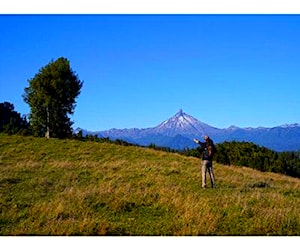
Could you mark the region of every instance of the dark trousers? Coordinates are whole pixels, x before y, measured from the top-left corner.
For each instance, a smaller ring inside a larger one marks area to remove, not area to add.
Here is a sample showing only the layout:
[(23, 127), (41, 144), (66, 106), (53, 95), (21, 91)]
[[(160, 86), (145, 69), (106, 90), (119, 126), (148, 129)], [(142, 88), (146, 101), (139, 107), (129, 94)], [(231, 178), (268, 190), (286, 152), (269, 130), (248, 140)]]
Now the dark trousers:
[(208, 160), (202, 160), (202, 187), (205, 188), (206, 186), (206, 172), (208, 172), (210, 176), (211, 184), (212, 187), (214, 187), (215, 183), (215, 179), (214, 177), (212, 161)]

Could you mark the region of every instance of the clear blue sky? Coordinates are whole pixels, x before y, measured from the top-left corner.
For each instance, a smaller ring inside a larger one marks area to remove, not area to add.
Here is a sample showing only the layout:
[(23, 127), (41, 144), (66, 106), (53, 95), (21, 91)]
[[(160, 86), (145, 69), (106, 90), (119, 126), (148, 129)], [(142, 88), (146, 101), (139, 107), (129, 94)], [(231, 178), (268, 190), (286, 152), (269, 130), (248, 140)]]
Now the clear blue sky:
[(65, 57), (70, 60), (72, 68), (84, 82), (82, 91), (77, 100), (77, 105), (72, 119), (75, 123), (73, 128), (80, 127), (93, 131), (114, 128), (142, 128), (153, 127), (173, 115), (180, 109), (200, 120), (218, 128), (224, 128), (234, 125), (241, 127), (267, 127), (300, 122), (300, 15), (37, 15), (0, 15), (0, 28), (1, 32), (0, 47), (0, 102), (9, 101), (15, 105), (15, 110), (25, 115), (30, 112), (29, 106), (23, 101), (24, 88), (28, 86), (27, 80), (33, 77), (41, 67), (60, 57)]

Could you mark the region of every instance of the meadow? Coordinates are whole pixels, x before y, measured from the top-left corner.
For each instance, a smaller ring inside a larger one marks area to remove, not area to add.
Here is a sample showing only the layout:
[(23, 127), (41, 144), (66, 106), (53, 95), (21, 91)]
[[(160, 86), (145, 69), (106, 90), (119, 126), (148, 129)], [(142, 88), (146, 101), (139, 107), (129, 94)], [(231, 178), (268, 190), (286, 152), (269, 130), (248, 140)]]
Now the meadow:
[(200, 159), (141, 147), (116, 145), (108, 142), (99, 143), (87, 141), (50, 139), (18, 136), (9, 136), (1, 134), (0, 139), (0, 235), (82, 235), (161, 236), (214, 235), (300, 235), (300, 179), (274, 173), (262, 172), (249, 168), (223, 165), (214, 163), (216, 182), (216, 188), (212, 189), (209, 184), (207, 189), (201, 189)]

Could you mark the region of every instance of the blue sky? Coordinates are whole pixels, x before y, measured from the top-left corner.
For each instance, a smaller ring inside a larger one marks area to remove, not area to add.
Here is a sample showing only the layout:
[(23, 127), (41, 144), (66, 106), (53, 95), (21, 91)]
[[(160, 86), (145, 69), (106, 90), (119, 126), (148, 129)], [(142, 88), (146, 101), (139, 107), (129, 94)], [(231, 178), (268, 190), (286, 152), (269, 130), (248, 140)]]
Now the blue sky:
[(27, 80), (33, 77), (40, 68), (59, 57), (69, 58), (72, 68), (84, 82), (82, 91), (77, 100), (77, 105), (72, 119), (75, 123), (73, 128), (80, 127), (93, 131), (114, 128), (145, 128), (155, 126), (176, 113), (179, 109), (210, 125), (220, 128), (224, 128), (234, 125), (241, 127), (272, 127), (283, 124), (300, 123), (300, 103), (299, 99), (300, 83), (300, 15), (0, 15), (0, 28), (1, 32), (0, 47), (0, 102), (9, 101), (15, 105), (15, 110), (25, 115), (30, 112), (29, 106), (22, 99), (24, 88), (28, 86)]

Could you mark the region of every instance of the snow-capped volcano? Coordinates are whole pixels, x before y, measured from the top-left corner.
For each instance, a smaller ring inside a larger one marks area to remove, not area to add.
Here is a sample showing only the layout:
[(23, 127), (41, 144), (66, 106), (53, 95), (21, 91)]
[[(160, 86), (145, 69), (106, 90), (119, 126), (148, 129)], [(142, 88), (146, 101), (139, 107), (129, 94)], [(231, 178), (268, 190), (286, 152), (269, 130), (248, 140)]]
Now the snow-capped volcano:
[(140, 145), (147, 146), (153, 143), (156, 145), (176, 149), (192, 148), (197, 146), (192, 139), (197, 138), (201, 139), (206, 134), (210, 136), (216, 143), (227, 141), (246, 141), (255, 143), (259, 145), (264, 146), (277, 151), (292, 150), (300, 150), (300, 125), (296, 124), (284, 125), (272, 128), (265, 128), (261, 127), (257, 128), (241, 128), (234, 126), (224, 129), (216, 128), (204, 123), (185, 113), (180, 109), (175, 115), (161, 123), (155, 127), (139, 129), (140, 128), (122, 129), (111, 129), (106, 131), (90, 132), (83, 130), (83, 135), (87, 134), (96, 135), (99, 137), (108, 137), (111, 139), (122, 139), (126, 141)]
[(153, 129), (154, 132), (159, 134), (163, 134), (169, 136), (183, 135), (190, 136), (202, 136), (206, 133), (217, 130), (217, 129), (210, 126), (204, 123), (185, 113), (184, 113), (182, 109), (180, 109), (174, 116), (163, 122)]

